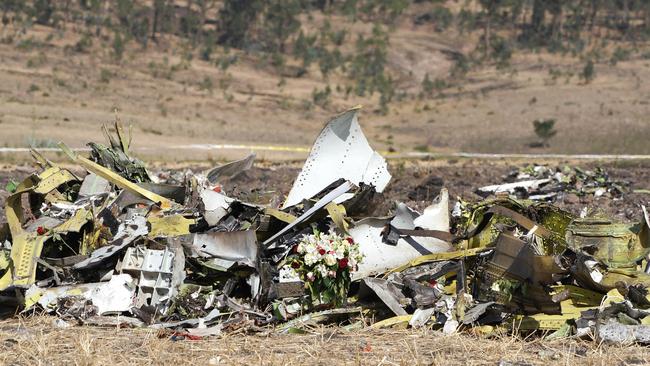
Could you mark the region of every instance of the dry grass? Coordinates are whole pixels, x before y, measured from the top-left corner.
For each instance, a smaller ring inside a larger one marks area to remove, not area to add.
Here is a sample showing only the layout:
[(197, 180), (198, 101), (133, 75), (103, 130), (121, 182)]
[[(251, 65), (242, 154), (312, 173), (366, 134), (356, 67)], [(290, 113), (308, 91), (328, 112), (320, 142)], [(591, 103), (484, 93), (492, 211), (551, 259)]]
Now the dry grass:
[(13, 319), (0, 322), (0, 363), (7, 365), (146, 365), (179, 364), (209, 365), (218, 364), (264, 365), (343, 364), (368, 365), (494, 365), (500, 363), (543, 365), (559, 364), (603, 365), (648, 364), (650, 360), (650, 349), (638, 346), (623, 347), (602, 345), (587, 341), (577, 340), (544, 341), (537, 337), (524, 339), (506, 335), (492, 338), (483, 338), (467, 334), (444, 336), (432, 330), (363, 330), (347, 332), (339, 328), (321, 328), (308, 335), (279, 335), (274, 333), (251, 335), (229, 335), (195, 341), (173, 341), (166, 337), (160, 338), (156, 330), (77, 327), (63, 329), (53, 326), (54, 317), (34, 317), (26, 319)]
[[(168, 146), (176, 144), (213, 143), (272, 144), (309, 147), (326, 119), (342, 109), (357, 104), (365, 104), (360, 122), (373, 145), (380, 150), (412, 151), (417, 147), (431, 151), (609, 153), (649, 154), (650, 125), (647, 121), (649, 85), (640, 81), (650, 78), (650, 62), (638, 59), (621, 62), (615, 67), (598, 64), (596, 80), (584, 86), (577, 75), (583, 64), (578, 60), (545, 54), (535, 55), (517, 54), (513, 61), (512, 73), (483, 69), (472, 71), (460, 87), (445, 90), (446, 98), (408, 99), (393, 103), (389, 115), (376, 114), (378, 96), (346, 98), (343, 91), (336, 91), (336, 86), (346, 86), (342, 78), (333, 77), (328, 82), (334, 90), (330, 105), (325, 109), (312, 105), (312, 90), (321, 90), (328, 84), (315, 68), (301, 78), (286, 77), (280, 87), (280, 76), (272, 68), (259, 66), (252, 57), (244, 57), (225, 72), (214, 65), (197, 59), (167, 78), (156, 74), (181, 63), (179, 48), (138, 50), (134, 48), (119, 65), (100, 52), (68, 55), (62, 49), (76, 42), (74, 31), (56, 37), (47, 48), (47, 62), (29, 67), (27, 63), (45, 50), (37, 48), (17, 52), (14, 45), (0, 45), (0, 129), (0, 146), (25, 147), (29, 142), (44, 146), (61, 140), (78, 148), (88, 141), (103, 141), (99, 124), (112, 120), (114, 108), (119, 108), (122, 119), (135, 125), (135, 148), (152, 148), (138, 153), (148, 160), (203, 160), (241, 157), (245, 152), (224, 156), (219, 152), (168, 150)], [(461, 48), (474, 43), (434, 34), (424, 29), (402, 26), (393, 31), (389, 63), (400, 76), (400, 87), (416, 95), (425, 72), (434, 78), (448, 77), (451, 62), (441, 50), (449, 42)], [(557, 133), (548, 149), (531, 149), (528, 144), (535, 140), (531, 121), (541, 118), (557, 118)], [(25, 36), (45, 41), (50, 30), (36, 25)], [(199, 86), (207, 77), (213, 81), (214, 91), (204, 90)], [(110, 81), (102, 82), (99, 75), (102, 68), (111, 72)], [(562, 77), (556, 79), (549, 74), (550, 69), (563, 71)], [(0, 160), (17, 159), (22, 156), (0, 155)]]

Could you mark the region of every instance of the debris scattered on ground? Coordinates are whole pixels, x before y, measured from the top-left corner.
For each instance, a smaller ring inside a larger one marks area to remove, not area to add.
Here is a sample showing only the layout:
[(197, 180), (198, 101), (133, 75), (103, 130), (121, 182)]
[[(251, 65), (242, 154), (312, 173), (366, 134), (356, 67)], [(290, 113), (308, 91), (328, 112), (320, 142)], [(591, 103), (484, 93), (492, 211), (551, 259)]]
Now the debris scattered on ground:
[(397, 202), (389, 217), (372, 217), (369, 213), (391, 178), (385, 159), (370, 147), (358, 124), (358, 107), (331, 119), (317, 139), (306, 162), (284, 202), (264, 206), (225, 195), (221, 183), (253, 167), (255, 155), (208, 170), (205, 174), (150, 174), (143, 162), (130, 155), (131, 135), (117, 121), (112, 132), (104, 128), (109, 146), (92, 143), (90, 158), (82, 157), (61, 144), (62, 151), (89, 173), (82, 178), (32, 151), (41, 172), (7, 186), (6, 223), (0, 224), (0, 289), (4, 314), (43, 312), (57, 314), (56, 327), (67, 328), (76, 324), (157, 328), (162, 336), (180, 341), (237, 332), (303, 333), (320, 324), (338, 324), (349, 330), (358, 328), (431, 327), (447, 334), (467, 331), (487, 335), (503, 331), (536, 332), (550, 338), (574, 336), (588, 337), (610, 343), (650, 343), (650, 265), (650, 219), (644, 206), (635, 222), (619, 222), (609, 217), (574, 215), (550, 203), (560, 194), (623, 196), (627, 184), (610, 181), (603, 170), (555, 169), (539, 166), (511, 174), (502, 185), (479, 188), (485, 200), (450, 204), (448, 191), (441, 187), (439, 197), (421, 212)]
[(478, 188), (477, 193), (486, 197), (490, 194), (506, 193), (520, 199), (528, 199), (536, 201), (546, 201), (553, 202), (561, 198), (575, 199), (588, 195), (595, 197), (608, 196), (614, 198), (619, 198), (629, 190), (629, 182), (611, 180), (607, 172), (600, 168), (592, 170), (583, 170), (579, 168), (566, 166), (562, 167), (551, 167), (543, 165), (532, 165), (525, 168), (512, 170), (509, 174), (503, 177), (504, 183), (491, 185)]

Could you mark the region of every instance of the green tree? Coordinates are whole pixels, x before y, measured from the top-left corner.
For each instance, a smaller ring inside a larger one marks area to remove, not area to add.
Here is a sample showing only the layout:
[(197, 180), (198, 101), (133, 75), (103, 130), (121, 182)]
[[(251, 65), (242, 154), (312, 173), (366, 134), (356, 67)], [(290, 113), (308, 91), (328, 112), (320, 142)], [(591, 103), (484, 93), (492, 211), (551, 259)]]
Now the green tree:
[(379, 90), (379, 86), (386, 82), (385, 68), (387, 61), (387, 53), (389, 42), (388, 34), (384, 31), (380, 25), (376, 24), (370, 37), (359, 36), (356, 43), (356, 52), (352, 59), (349, 71), (349, 76), (357, 82), (356, 91), (357, 95), (362, 96), (367, 92), (371, 94)]
[(534, 132), (541, 141), (541, 145), (544, 147), (549, 146), (548, 142), (551, 138), (555, 136), (557, 132), (554, 127), (556, 120), (554, 119), (546, 119), (544, 120), (537, 120), (533, 121)]
[(264, 18), (263, 28), (264, 30), (264, 40), (267, 50), (274, 52), (279, 52), (284, 53), (288, 38), (299, 30), (300, 26), (300, 22), (297, 18), (302, 9), (301, 0), (266, 0), (267, 6)]
[(114, 34), (114, 37), (112, 45), (114, 58), (118, 61), (122, 59), (125, 48), (125, 43), (122, 37), (121, 33), (116, 31)]
[(250, 39), (252, 30), (259, 14), (264, 8), (264, 0), (225, 0), (219, 14), (219, 26), (220, 34), (218, 42), (224, 45), (237, 48), (244, 48)]
[(36, 24), (49, 25), (53, 22), (54, 17), (53, 16), (56, 10), (53, 0), (35, 0), (33, 6), (33, 11), (35, 19)]
[(593, 61), (590, 58), (585, 65), (582, 71), (581, 75), (585, 82), (586, 83), (590, 83), (595, 77), (595, 70)]
[(480, 3), (484, 10), (483, 31), (484, 53), (486, 58), (491, 58), (493, 24), (497, 15), (499, 8), (504, 4), (505, 0), (480, 0)]

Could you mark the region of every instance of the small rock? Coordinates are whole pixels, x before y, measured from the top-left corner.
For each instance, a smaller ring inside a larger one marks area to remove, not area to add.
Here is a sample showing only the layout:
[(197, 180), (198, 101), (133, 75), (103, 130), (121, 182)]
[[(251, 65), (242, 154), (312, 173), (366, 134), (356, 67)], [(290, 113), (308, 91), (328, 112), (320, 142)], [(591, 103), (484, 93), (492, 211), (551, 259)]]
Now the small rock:
[(567, 204), (578, 204), (580, 201), (579, 197), (575, 194), (574, 193), (570, 193), (566, 195), (565, 194), (564, 201)]

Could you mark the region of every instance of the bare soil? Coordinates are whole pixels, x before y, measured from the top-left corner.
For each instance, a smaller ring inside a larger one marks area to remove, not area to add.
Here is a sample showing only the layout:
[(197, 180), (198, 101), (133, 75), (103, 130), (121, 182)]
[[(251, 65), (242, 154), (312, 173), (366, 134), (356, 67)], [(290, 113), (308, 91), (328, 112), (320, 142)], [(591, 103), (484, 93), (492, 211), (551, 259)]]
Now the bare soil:
[[(603, 168), (607, 171), (611, 180), (629, 183), (627, 191), (622, 197), (618, 198), (607, 195), (596, 197), (589, 195), (582, 197), (565, 197), (554, 203), (576, 215), (585, 207), (591, 212), (604, 214), (619, 220), (639, 220), (641, 213), (640, 205), (647, 205), (650, 200), (650, 194), (636, 191), (650, 190), (650, 165), (646, 160), (630, 161), (578, 161), (540, 160), (536, 161), (495, 159), (433, 159), (431, 160), (389, 160), (389, 169), (393, 177), (385, 191), (375, 199), (371, 214), (379, 216), (388, 214), (397, 201), (406, 203), (411, 207), (421, 210), (428, 205), (439, 193), (441, 188), (445, 187), (449, 190), (451, 201), (460, 198), (466, 201), (475, 202), (483, 198), (475, 193), (478, 187), (494, 184), (502, 183), (506, 175), (514, 169), (523, 168), (533, 163), (545, 164), (551, 167), (559, 167), (570, 166), (585, 169)], [(278, 162), (260, 161), (251, 169), (222, 184), (226, 193), (245, 201), (277, 206), (281, 203), (290, 189), (302, 166), (302, 162)], [(200, 172), (211, 167), (206, 162), (199, 164), (185, 165), (155, 164), (149, 169), (163, 179), (168, 179), (169, 173), (178, 173), (187, 171)], [(20, 166), (6, 165), (0, 168), (0, 187), (4, 187), (9, 180), (21, 181), (26, 176), (35, 170), (27, 165)], [(0, 189), (0, 218), (4, 217), (4, 200), (9, 193)], [(72, 171), (81, 176), (85, 174), (78, 166), (68, 166)]]

